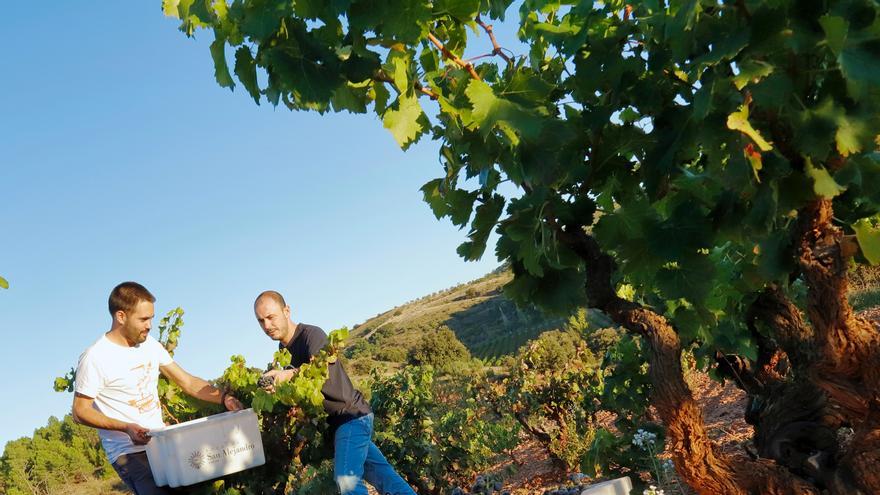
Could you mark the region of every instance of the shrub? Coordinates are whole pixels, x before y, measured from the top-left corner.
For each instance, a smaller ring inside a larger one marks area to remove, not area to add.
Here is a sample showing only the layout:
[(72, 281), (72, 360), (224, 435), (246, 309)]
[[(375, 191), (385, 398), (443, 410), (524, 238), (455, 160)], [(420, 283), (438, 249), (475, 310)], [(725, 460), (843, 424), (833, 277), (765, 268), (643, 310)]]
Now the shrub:
[(435, 332), (426, 333), (410, 352), (408, 359), (410, 364), (421, 366), (428, 365), (432, 366), (440, 373), (448, 373), (460, 368), (471, 361), (470, 351), (462, 344), (453, 331), (443, 325)]
[(400, 347), (386, 345), (375, 352), (375, 359), (382, 361), (397, 363), (404, 363), (407, 359), (407, 351)]

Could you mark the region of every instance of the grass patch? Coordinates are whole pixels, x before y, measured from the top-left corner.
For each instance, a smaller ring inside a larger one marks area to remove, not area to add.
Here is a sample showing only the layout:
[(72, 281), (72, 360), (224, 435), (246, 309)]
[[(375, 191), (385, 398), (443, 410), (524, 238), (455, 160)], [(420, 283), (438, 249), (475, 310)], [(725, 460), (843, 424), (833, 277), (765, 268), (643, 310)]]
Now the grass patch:
[(858, 312), (880, 306), (880, 288), (870, 288), (851, 292), (849, 296), (849, 301), (855, 312)]

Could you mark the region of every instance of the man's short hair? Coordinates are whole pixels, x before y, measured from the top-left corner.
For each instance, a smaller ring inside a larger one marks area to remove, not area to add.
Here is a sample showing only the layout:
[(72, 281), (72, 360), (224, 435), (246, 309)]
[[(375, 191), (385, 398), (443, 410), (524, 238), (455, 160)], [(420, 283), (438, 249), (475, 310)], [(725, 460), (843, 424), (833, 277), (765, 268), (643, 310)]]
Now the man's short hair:
[(268, 298), (274, 301), (279, 304), (281, 308), (287, 307), (287, 305), (283, 297), (279, 292), (272, 290), (268, 290), (261, 293), (255, 300), (255, 304), (264, 298)]
[(155, 302), (155, 298), (145, 287), (138, 283), (129, 281), (118, 284), (111, 292), (108, 303), (110, 315), (114, 315), (118, 311), (122, 311), (128, 313), (134, 310), (138, 303), (141, 301)]

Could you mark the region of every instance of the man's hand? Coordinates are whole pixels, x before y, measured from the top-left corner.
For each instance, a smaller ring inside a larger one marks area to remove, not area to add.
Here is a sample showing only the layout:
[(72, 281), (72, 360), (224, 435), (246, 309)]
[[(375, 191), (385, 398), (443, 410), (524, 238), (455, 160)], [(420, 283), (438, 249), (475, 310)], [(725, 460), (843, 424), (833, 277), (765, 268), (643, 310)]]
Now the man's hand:
[(138, 425), (134, 423), (127, 423), (124, 430), (127, 435), (131, 438), (132, 442), (136, 445), (143, 445), (147, 444), (150, 440), (149, 430)]
[(238, 411), (244, 408), (241, 402), (235, 397), (231, 395), (224, 395), (223, 401), (223, 406), (229, 411)]
[(295, 374), (297, 370), (295, 369), (291, 369), (287, 370), (271, 370), (263, 374), (260, 380), (261, 387), (268, 392), (274, 393), (276, 386), (291, 379)]

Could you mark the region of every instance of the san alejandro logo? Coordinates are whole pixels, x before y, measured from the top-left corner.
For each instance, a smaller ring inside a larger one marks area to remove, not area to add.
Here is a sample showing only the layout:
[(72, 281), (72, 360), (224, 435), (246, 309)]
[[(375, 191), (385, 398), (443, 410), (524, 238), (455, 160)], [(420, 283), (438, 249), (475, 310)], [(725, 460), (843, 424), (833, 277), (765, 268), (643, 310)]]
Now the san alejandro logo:
[(188, 459), (189, 465), (193, 468), (198, 470), (204, 465), (205, 459), (203, 453), (199, 450), (192, 452)]
[(189, 465), (194, 469), (200, 470), (218, 463), (222, 463), (230, 459), (245, 455), (255, 450), (255, 444), (251, 443), (249, 444), (243, 444), (235, 445), (223, 448), (219, 447), (215, 448), (208, 448), (194, 451), (189, 455), (188, 460)]

